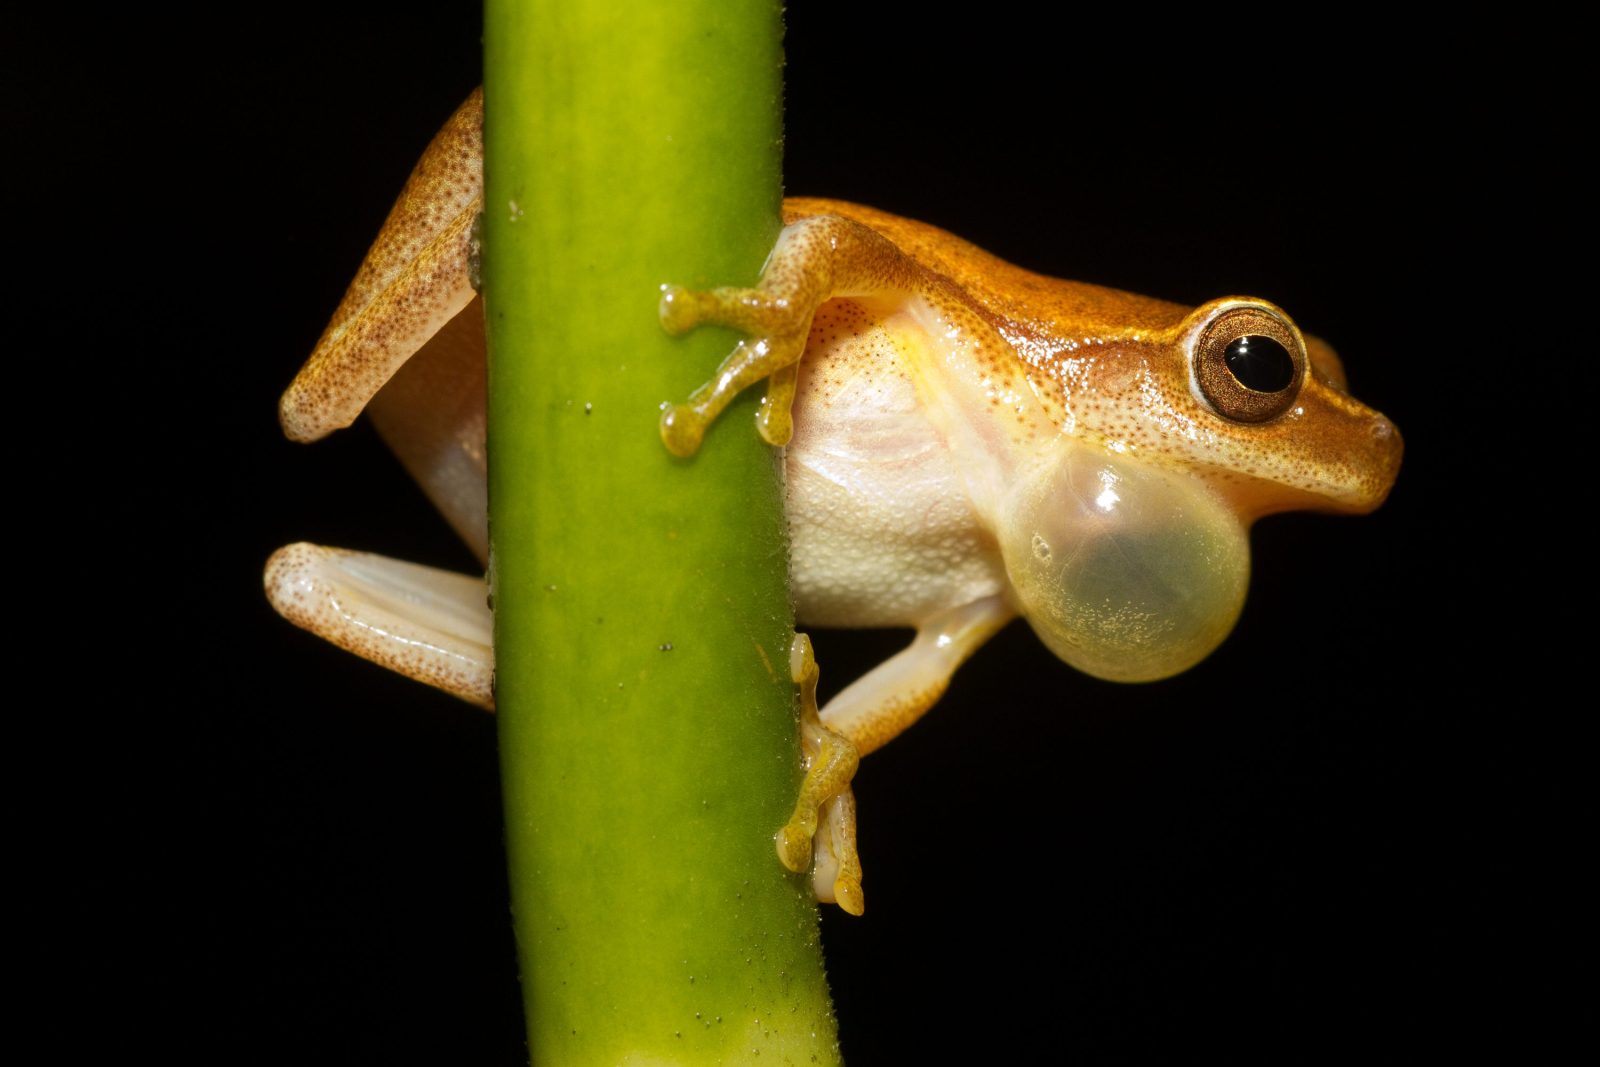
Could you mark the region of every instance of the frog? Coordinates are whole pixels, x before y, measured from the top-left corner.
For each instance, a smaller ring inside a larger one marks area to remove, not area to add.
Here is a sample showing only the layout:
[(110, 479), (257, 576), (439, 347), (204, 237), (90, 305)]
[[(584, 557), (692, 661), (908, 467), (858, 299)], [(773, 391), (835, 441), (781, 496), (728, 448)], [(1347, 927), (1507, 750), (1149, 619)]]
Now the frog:
[[(669, 452), (690, 459), (736, 394), (765, 382), (755, 431), (782, 452), (795, 616), (803, 627), (909, 627), (911, 643), (818, 707), (812, 644), (797, 634), (790, 669), (800, 691), (804, 775), (791, 819), (773, 835), (783, 865), (810, 874), (818, 899), (859, 915), (864, 907), (851, 784), (861, 759), (909, 728), (938, 702), (960, 666), (1018, 616), (1061, 661), (1094, 677), (1125, 683), (1157, 682), (1195, 666), (1229, 636), (1249, 585), (1249, 527), (1262, 516), (1296, 509), (1363, 515), (1383, 504), (1398, 476), (1404, 443), (1393, 421), (1351, 396), (1341, 358), (1271, 301), (1226, 295), (1194, 307), (1026, 271), (933, 226), (841, 200), (785, 198), (782, 230), (754, 287), (692, 290), (664, 281), (657, 311), (669, 334), (719, 324), (744, 335), (706, 384), (681, 401), (663, 403), (658, 433)], [(488, 564), (482, 308), (475, 284), (475, 223), (482, 201), (481, 89), (454, 114), (425, 152), (314, 351), (279, 402), (280, 423), (291, 440), (313, 441), (351, 423), (364, 411), (474, 553)], [(266, 567), (267, 596), (284, 617), (360, 655), (483, 707), (493, 709), (492, 615), (482, 579), (354, 551), (300, 543), (278, 550)]]

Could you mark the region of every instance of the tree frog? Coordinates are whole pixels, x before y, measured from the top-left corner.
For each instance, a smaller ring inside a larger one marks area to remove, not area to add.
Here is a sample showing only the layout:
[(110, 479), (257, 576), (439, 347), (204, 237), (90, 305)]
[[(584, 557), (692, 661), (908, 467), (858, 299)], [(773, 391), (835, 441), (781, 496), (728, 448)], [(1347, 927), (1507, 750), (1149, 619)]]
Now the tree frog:
[[(746, 334), (708, 382), (682, 403), (664, 404), (660, 432), (667, 449), (688, 457), (736, 393), (765, 379), (757, 430), (784, 453), (795, 609), (803, 625), (915, 628), (912, 643), (816, 710), (810, 642), (797, 640), (792, 668), (801, 687), (808, 770), (792, 820), (777, 834), (779, 856), (796, 871), (811, 866), (819, 898), (862, 910), (850, 781), (859, 759), (910, 726), (938, 700), (961, 663), (1018, 614), (1060, 659), (1097, 677), (1134, 683), (1165, 678), (1198, 663), (1228, 635), (1241, 609), (1249, 572), (1248, 526), (1262, 515), (1299, 508), (1364, 514), (1383, 502), (1397, 475), (1403, 444), (1393, 422), (1349, 396), (1338, 356), (1265, 299), (1227, 296), (1194, 308), (1023, 271), (937, 228), (837, 200), (786, 199), (783, 230), (755, 288), (696, 292), (664, 284), (659, 314), (671, 333), (717, 322)], [(472, 282), (473, 226), (481, 195), (481, 95), (472, 96), (427, 149), (316, 349), (281, 401), (281, 422), (290, 438), (309, 442), (349, 423), (364, 409), (480, 559), (487, 558), (482, 321)], [(486, 707), (492, 706), (491, 617), (481, 580), (356, 552), (299, 544), (278, 551), (267, 565), (266, 590), (282, 615), (352, 651)]]

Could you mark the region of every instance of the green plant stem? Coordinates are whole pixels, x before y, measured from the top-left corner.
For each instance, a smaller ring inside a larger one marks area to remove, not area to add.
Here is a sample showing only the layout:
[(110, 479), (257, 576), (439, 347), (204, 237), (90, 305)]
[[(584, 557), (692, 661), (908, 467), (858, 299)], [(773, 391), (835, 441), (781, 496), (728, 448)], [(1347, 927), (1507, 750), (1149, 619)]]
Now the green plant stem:
[(780, 466), (753, 430), (753, 395), (727, 412), (693, 460), (674, 460), (657, 437), (658, 404), (683, 397), (708, 376), (736, 338), (710, 328), (674, 341), (656, 321), (659, 285), (752, 285), (780, 226), (780, 23), (777, 3), (714, 0), (597, 3), (489, 0), (486, 21), (485, 286), (489, 335), (492, 569), (500, 730), (513, 901), (533, 1060), (542, 1064), (838, 1062), (810, 888), (780, 867), (771, 838), (790, 812), (799, 780)]

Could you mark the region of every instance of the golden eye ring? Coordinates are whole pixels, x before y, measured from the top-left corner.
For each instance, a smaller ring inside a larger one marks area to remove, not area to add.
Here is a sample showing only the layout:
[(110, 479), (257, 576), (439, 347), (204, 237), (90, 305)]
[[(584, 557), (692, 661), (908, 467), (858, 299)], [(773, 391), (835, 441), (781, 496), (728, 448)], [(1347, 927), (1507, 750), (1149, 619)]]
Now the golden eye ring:
[(1244, 305), (1225, 309), (1204, 328), (1194, 348), (1194, 377), (1205, 400), (1218, 415), (1235, 422), (1260, 423), (1276, 418), (1294, 404), (1304, 380), (1308, 361), (1303, 342), (1296, 330), (1280, 316), (1262, 306)]

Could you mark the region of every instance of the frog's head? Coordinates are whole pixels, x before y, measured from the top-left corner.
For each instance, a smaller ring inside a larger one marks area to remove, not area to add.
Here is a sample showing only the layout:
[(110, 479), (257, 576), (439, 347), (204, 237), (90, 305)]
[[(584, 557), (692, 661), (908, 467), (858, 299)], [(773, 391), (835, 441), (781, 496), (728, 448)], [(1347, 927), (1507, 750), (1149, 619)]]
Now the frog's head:
[(1187, 669), (1212, 651), (1230, 632), (1242, 607), (1249, 571), (1248, 527), (1257, 518), (1274, 512), (1306, 509), (1364, 514), (1386, 498), (1398, 470), (1403, 445), (1392, 422), (1347, 395), (1342, 367), (1330, 346), (1304, 336), (1282, 310), (1257, 298), (1226, 298), (1206, 304), (1163, 327), (1098, 343), (1093, 375), (1080, 376), (1070, 403), (1075, 423), (1019, 479), (1003, 512), (1000, 539), (1015, 598), (1043, 641), (1065, 661), (1098, 677), (1126, 681), (1156, 680)]

